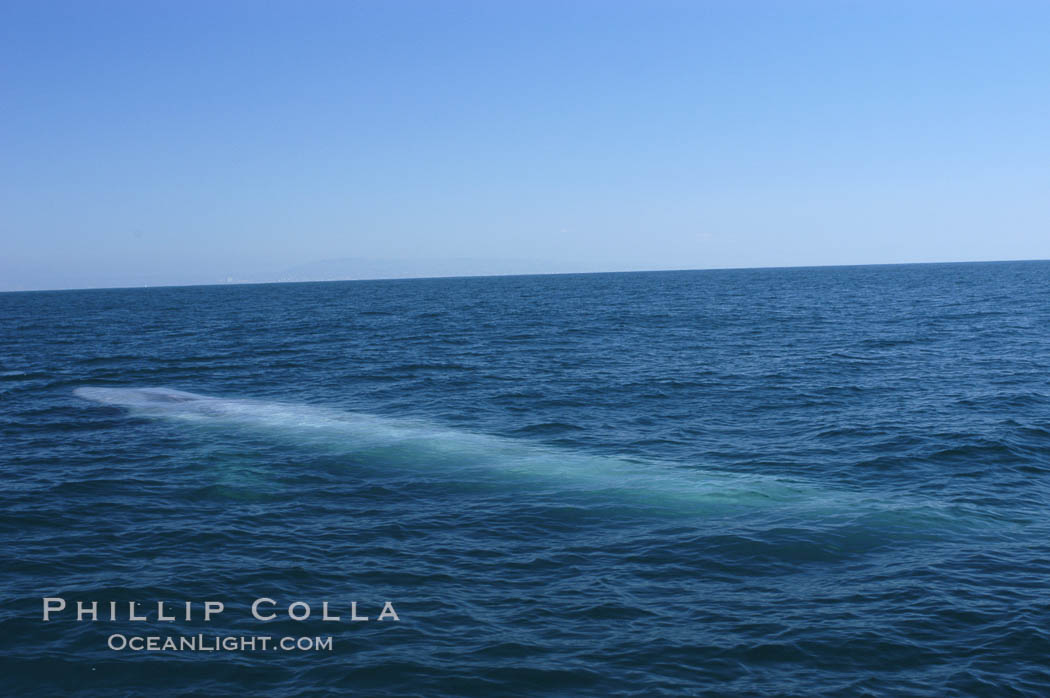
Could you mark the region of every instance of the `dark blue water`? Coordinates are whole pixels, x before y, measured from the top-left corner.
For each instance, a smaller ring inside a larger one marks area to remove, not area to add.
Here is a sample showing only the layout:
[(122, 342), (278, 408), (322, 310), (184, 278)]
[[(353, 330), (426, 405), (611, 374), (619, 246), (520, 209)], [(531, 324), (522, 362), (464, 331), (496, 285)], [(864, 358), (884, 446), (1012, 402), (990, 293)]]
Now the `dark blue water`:
[[(107, 290), (0, 294), (0, 682), (11, 695), (323, 695), (333, 692), (386, 696), (539, 695), (1048, 695), (1050, 689), (1050, 262), (579, 275)], [(331, 650), (143, 651), (109, 649), (112, 635), (331, 637)], [(248, 607), (258, 597), (311, 604), (309, 620), (255, 620)], [(156, 601), (194, 605), (192, 620), (160, 621)], [(100, 601), (100, 621), (76, 620), (75, 601)], [(70, 606), (48, 622), (41, 620), (44, 597), (62, 597)], [(199, 614), (205, 600), (223, 600), (225, 611), (205, 624)], [(127, 602), (138, 601), (147, 621), (128, 621)], [(375, 618), (389, 600), (400, 620)], [(108, 621), (108, 601), (122, 602), (118, 620)], [(341, 621), (319, 620), (324, 600)], [(370, 622), (349, 621), (351, 600)]]

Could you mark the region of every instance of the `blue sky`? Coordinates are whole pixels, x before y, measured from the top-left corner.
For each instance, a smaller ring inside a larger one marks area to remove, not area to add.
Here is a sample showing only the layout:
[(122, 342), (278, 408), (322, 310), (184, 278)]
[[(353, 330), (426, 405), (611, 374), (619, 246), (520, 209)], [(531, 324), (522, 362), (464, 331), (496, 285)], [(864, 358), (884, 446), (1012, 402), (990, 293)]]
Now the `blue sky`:
[(587, 271), (1050, 258), (1050, 3), (997, 2), (490, 2), (367, 2), (1, 2), (0, 12), (0, 289), (277, 279), (286, 269), (334, 259), (385, 260), (384, 271), (403, 263), (411, 272)]

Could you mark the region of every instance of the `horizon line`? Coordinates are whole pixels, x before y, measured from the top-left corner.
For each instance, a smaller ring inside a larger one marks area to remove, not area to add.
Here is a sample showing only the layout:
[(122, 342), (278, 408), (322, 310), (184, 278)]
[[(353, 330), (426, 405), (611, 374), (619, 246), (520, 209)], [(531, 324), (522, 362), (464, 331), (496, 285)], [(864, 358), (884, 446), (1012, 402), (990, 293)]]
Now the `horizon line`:
[(790, 269), (822, 269), (901, 266), (1022, 263), (1027, 262), (1046, 262), (1050, 259), (1037, 258), (1033, 259), (1006, 259), (921, 262), (894, 262), (800, 265), (765, 265), (745, 267), (735, 266), (695, 268), (674, 268), (564, 272), (541, 272), (498, 274), (461, 274), (428, 276), (380, 277), (308, 280), (234, 281), (204, 283), (174, 284), (68, 287), (25, 289), (0, 289), (0, 293), (34, 293), (144, 289), (155, 288), (183, 288), (294, 284), (424, 280), (444, 279), (499, 278), (541, 276), (568, 276), (612, 274), (735, 271)]

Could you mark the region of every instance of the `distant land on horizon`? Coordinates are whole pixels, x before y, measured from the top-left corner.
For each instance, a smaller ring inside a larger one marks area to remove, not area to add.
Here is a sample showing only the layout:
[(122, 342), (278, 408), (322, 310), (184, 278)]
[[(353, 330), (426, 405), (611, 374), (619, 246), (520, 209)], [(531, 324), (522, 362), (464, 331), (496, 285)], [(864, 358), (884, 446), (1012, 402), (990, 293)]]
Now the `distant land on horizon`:
[(413, 278), (475, 276), (490, 276), (555, 273), (572, 273), (586, 270), (587, 265), (576, 262), (556, 262), (537, 260), (474, 258), (422, 259), (393, 259), (340, 258), (320, 261), (294, 266), (277, 273), (266, 275), (276, 281), (364, 280), (390, 278)]
[(455, 276), (485, 276), (602, 271), (599, 265), (588, 265), (575, 262), (557, 262), (537, 260), (468, 258), (428, 259), (378, 259), (349, 257), (323, 260), (291, 266), (281, 270), (251, 270), (223, 269), (215, 265), (208, 271), (157, 273), (144, 272), (132, 273), (85, 268), (81, 273), (66, 275), (61, 285), (43, 285), (29, 281), (44, 275), (39, 268), (20, 275), (17, 270), (0, 273), (0, 291), (61, 290), (155, 286), (176, 286), (352, 280), (370, 280), (390, 278), (417, 278)]
[(338, 258), (297, 265), (275, 272), (221, 275), (194, 273), (179, 276), (152, 274), (128, 275), (95, 273), (89, 272), (70, 280), (70, 285), (45, 287), (11, 284), (9, 277), (0, 292), (103, 289), (114, 288), (198, 286), (235, 284), (298, 283), (307, 282), (502, 276), (560, 274), (622, 273), (672, 271), (706, 271), (736, 269), (793, 268), (915, 265), (924, 264), (968, 264), (1048, 261), (1041, 259), (990, 260), (951, 260), (834, 264), (767, 266), (726, 266), (704, 267), (671, 266), (624, 269), (609, 268), (608, 265), (531, 260), (456, 258), (429, 260)]

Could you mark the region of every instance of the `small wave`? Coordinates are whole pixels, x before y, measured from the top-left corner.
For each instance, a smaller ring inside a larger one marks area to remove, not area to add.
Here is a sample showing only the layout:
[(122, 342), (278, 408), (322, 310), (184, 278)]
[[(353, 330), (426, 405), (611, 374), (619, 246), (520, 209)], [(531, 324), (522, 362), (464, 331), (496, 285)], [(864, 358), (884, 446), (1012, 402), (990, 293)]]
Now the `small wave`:
[(514, 434), (531, 435), (549, 435), (560, 434), (571, 431), (580, 431), (584, 429), (576, 425), (557, 422), (546, 422), (526, 426), (515, 430)]
[(39, 371), (7, 371), (0, 373), (0, 381), (5, 381), (20, 382), (38, 379), (42, 379), (50, 377), (47, 373)]

